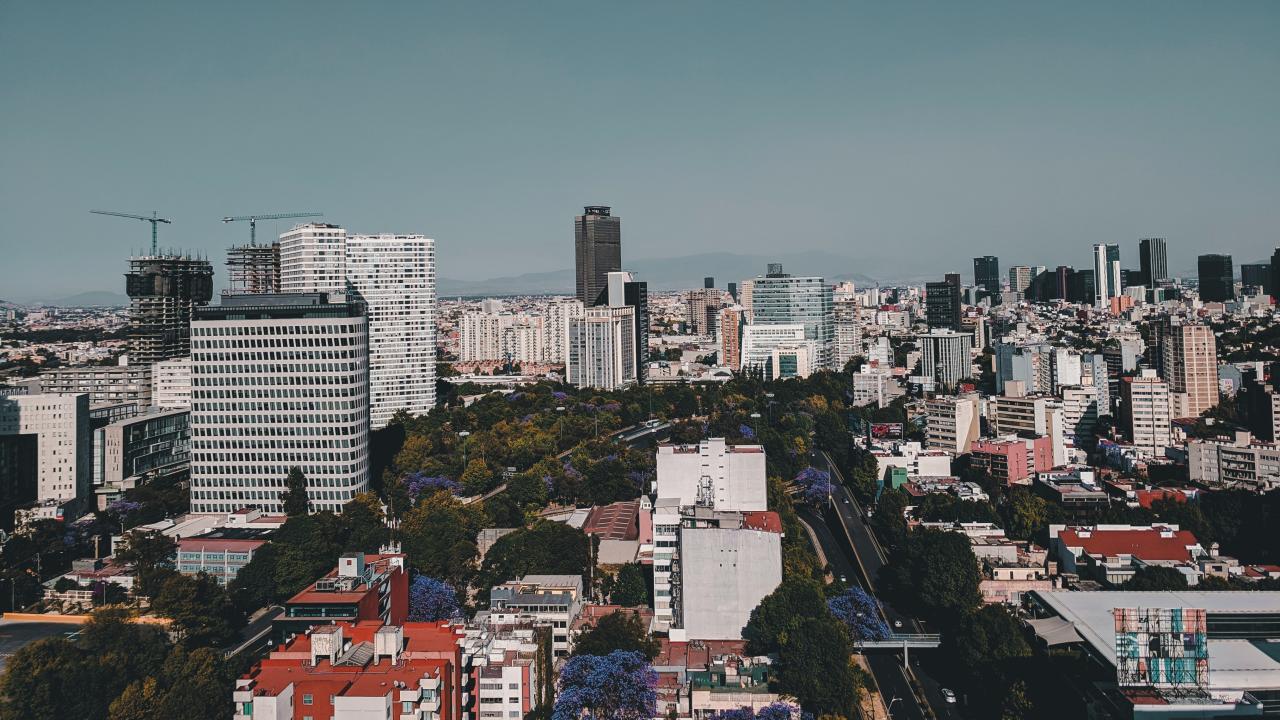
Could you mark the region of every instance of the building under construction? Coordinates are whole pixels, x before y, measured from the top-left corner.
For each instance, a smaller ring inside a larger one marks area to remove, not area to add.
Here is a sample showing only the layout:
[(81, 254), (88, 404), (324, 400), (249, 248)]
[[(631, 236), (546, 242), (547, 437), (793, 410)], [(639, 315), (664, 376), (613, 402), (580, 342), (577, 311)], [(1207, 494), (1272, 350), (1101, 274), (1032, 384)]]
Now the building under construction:
[(212, 298), (213, 276), (212, 266), (207, 260), (175, 255), (153, 255), (130, 258), (130, 270), (126, 275), (126, 291), (131, 299), (130, 313), (129, 362), (136, 365), (150, 365), (159, 361), (188, 355), (190, 351), (190, 326), (193, 307), (207, 305)]
[(222, 291), (222, 295), (261, 294), (280, 293), (280, 248), (277, 242), (269, 245), (259, 245), (253, 244), (234, 246), (228, 249), (227, 259), (228, 277), (228, 287)]

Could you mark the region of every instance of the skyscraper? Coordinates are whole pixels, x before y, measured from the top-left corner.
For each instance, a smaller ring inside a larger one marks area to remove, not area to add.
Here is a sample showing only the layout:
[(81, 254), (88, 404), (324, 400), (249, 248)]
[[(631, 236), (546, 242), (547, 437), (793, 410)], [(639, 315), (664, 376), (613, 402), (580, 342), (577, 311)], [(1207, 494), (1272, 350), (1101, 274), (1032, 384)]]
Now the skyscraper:
[(281, 293), (324, 293), (338, 295), (346, 293), (346, 230), (336, 225), (316, 223), (309, 223), (296, 226), (280, 235)]
[(132, 258), (126, 278), (126, 291), (131, 299), (129, 318), (129, 363), (135, 365), (149, 365), (159, 361), (188, 355), (190, 346), (190, 324), (193, 309), (208, 303), (212, 297), (213, 266), (206, 260), (186, 256), (160, 255)]
[(832, 321), (833, 305), (833, 289), (820, 276), (794, 277), (783, 272), (781, 264), (771, 263), (767, 274), (754, 279), (751, 296), (751, 311), (752, 323), (760, 325), (781, 325), (802, 324), (805, 329), (805, 339), (814, 340), (816, 347), (816, 369), (833, 369), (834, 326)]
[(1163, 360), (1164, 380), (1168, 383), (1174, 418), (1198, 417), (1207, 410), (1218, 404), (1219, 397), (1217, 367), (1216, 340), (1212, 328), (1206, 325), (1194, 324), (1173, 324), (1166, 319), (1160, 338)]
[(1009, 267), (1009, 282), (1011, 291), (1021, 293), (1025, 293), (1030, 284), (1033, 277), (1032, 267), (1022, 265)]
[(397, 411), (404, 410), (414, 415), (425, 415), (435, 404), (435, 328), (435, 241), (420, 235), (351, 235), (346, 238), (346, 275), (350, 292), (365, 305), (368, 324), (370, 425), (373, 430), (383, 428)]
[(1168, 279), (1166, 245), (1165, 238), (1144, 238), (1139, 240), (1139, 253), (1140, 267), (1143, 283), (1150, 288)]
[(230, 247), (227, 255), (228, 287), (221, 292), (225, 295), (272, 293), (280, 293), (280, 244), (276, 242), (269, 245), (261, 245), (251, 244)]
[[(646, 282), (636, 281), (634, 273), (627, 271), (608, 272), (606, 288), (602, 304), (613, 308), (632, 307), (635, 378), (637, 382), (643, 383), (647, 376), (649, 314)], [(714, 327), (709, 332), (714, 333)]]
[(614, 390), (636, 383), (636, 353), (634, 308), (630, 306), (597, 306), (585, 309), (584, 316), (569, 319), (569, 357), (566, 367), (566, 380), (577, 387)]
[(1257, 264), (1241, 264), (1241, 284), (1246, 288), (1266, 294), (1270, 294), (1270, 283), (1271, 265), (1266, 263)]
[(369, 379), (367, 322), (360, 302), (327, 302), (324, 293), (224, 296), (222, 305), (198, 308), (192, 323), (191, 456), (191, 511), (198, 513), (230, 512), (246, 506), (277, 513), (283, 510), (280, 497), (291, 468), (298, 467), (306, 477), (311, 509), (336, 511), (368, 487)]
[(1104, 309), (1109, 308), (1109, 290), (1111, 285), (1108, 281), (1109, 272), (1108, 249), (1105, 244), (1094, 244), (1093, 249), (1093, 298), (1095, 308)]
[(1000, 293), (1001, 286), (1000, 281), (999, 262), (997, 256), (983, 256), (973, 258), (974, 268), (974, 285), (983, 289), (989, 294), (996, 295)]
[(1231, 255), (1219, 254), (1208, 254), (1199, 256), (1198, 261), (1199, 293), (1201, 301), (1212, 302), (1234, 300), (1235, 296), (1233, 263)]
[(1120, 246), (1117, 244), (1106, 244), (1106, 258), (1108, 293), (1109, 297), (1116, 297), (1122, 294), (1123, 286), (1120, 265)]
[(942, 282), (926, 282), (925, 310), (927, 323), (932, 328), (959, 329), (962, 312), (960, 277), (958, 273), (947, 273)]
[(834, 342), (834, 367), (839, 370), (844, 368), (848, 362), (861, 353), (862, 330), (860, 319), (860, 309), (856, 297), (845, 295), (836, 298), (833, 304)]
[(1271, 256), (1269, 285), (1267, 293), (1274, 299), (1280, 296), (1280, 247), (1277, 247)]
[(607, 206), (586, 206), (583, 215), (575, 217), (575, 259), (576, 295), (586, 308), (601, 304), (601, 295), (605, 292), (608, 272), (621, 271), (621, 243), (620, 218), (611, 215), (611, 208)]
[(954, 388), (959, 381), (972, 375), (971, 368), (971, 352), (973, 345), (973, 336), (968, 333), (962, 333), (946, 330), (933, 330), (917, 337), (922, 351), (921, 364), (921, 375), (933, 379), (937, 385), (949, 389)]

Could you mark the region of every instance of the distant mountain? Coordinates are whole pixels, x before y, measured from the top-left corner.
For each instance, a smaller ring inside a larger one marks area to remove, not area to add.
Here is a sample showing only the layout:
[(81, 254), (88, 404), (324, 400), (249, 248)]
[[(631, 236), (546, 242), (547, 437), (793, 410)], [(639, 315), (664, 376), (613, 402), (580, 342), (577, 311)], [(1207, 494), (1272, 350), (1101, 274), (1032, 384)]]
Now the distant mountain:
[[(715, 277), (716, 287), (724, 288), (730, 282), (736, 282), (764, 274), (769, 263), (782, 263), (785, 272), (795, 275), (821, 275), (831, 281), (851, 280), (858, 285), (876, 284), (876, 280), (865, 273), (863, 261), (825, 252), (784, 253), (772, 256), (734, 254), (720, 252), (669, 258), (652, 258), (624, 261), (624, 269), (636, 272), (639, 279), (647, 282), (650, 290), (675, 290), (701, 288), (705, 276)], [(438, 282), (438, 294), (443, 297), (463, 295), (573, 294), (575, 285), (573, 269), (552, 271), (472, 281), (441, 278)]]
[(103, 291), (90, 291), (59, 299), (43, 301), (39, 304), (61, 307), (102, 307), (127, 306), (131, 302), (127, 295)]

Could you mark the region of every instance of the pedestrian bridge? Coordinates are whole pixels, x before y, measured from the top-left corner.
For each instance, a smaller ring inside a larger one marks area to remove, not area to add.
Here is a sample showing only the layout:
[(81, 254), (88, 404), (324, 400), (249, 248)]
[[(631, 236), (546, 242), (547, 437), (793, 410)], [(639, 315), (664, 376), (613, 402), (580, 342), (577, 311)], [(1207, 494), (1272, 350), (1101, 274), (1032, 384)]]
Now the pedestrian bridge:
[(876, 649), (886, 649), (891, 650), (913, 648), (921, 649), (936, 648), (940, 646), (940, 634), (901, 634), (895, 633), (883, 640), (860, 640), (854, 641), (858, 648), (869, 650)]

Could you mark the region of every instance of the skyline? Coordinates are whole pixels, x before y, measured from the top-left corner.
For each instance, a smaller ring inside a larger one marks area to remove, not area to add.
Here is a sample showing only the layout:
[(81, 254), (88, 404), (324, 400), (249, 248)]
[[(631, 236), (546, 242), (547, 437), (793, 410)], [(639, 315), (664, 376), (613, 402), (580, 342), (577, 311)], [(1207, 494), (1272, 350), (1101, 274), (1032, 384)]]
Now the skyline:
[[(611, 205), (623, 224), (623, 262), (711, 253), (825, 252), (850, 257), (861, 265), (839, 271), (883, 275), (863, 268), (901, 266), (914, 277), (958, 271), (970, 282), (973, 256), (997, 255), (1002, 263), (1087, 266), (1093, 243), (1121, 244), (1123, 266), (1136, 268), (1139, 237), (1166, 237), (1171, 274), (1187, 274), (1199, 253), (1230, 253), (1238, 265), (1266, 259), (1279, 240), (1280, 143), (1267, 124), (1280, 108), (1280, 90), (1269, 81), (1280, 69), (1280, 7), (1264, 3), (1233, 4), (1229, 17), (1204, 7), (1137, 4), (1039, 8), (1017, 6), (802, 9), (740, 4), (731, 15), (709, 5), (609, 8), (592, 6), (431, 8), (407, 4), (368, 9), (329, 4), (258, 7), (5, 6), (0, 17), (0, 154), (0, 232), (6, 239), (0, 298), (49, 299), (82, 291), (120, 292), (129, 252), (150, 242), (146, 224), (91, 216), (89, 208), (160, 214), (175, 221), (160, 229), (160, 244), (204, 253), (223, 286), (226, 247), (246, 242), (247, 227), (219, 222), (224, 215), (315, 210), (353, 232), (422, 233), (437, 240), (441, 279), (474, 280), (572, 268), (572, 219), (587, 204)], [(264, 239), (288, 229), (288, 223), (261, 223)]]

